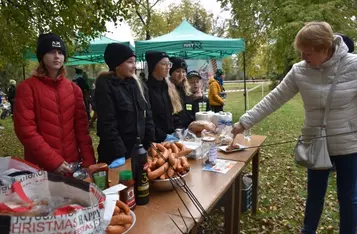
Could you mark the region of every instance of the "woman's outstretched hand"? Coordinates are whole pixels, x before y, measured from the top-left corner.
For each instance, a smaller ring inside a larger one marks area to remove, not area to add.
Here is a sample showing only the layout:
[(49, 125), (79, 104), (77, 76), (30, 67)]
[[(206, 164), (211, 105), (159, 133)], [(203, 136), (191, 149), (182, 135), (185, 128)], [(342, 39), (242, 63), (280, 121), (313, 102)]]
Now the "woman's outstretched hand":
[(231, 132), (233, 135), (233, 139), (235, 139), (236, 135), (243, 133), (245, 129), (244, 128), (240, 123), (241, 122), (236, 122), (233, 126), (233, 128)]

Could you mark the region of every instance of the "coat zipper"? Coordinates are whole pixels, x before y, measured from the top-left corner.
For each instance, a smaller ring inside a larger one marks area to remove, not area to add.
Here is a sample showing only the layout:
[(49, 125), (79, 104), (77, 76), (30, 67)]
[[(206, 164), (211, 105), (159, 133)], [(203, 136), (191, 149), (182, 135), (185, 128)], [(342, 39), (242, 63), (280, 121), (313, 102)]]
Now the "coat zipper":
[[(137, 103), (138, 101), (135, 95), (137, 94), (133, 92), (135, 90), (131, 89), (133, 88), (129, 86), (129, 89), (132, 95), (134, 103), (136, 115), (136, 127), (137, 137), (140, 137), (139, 126), (139, 115), (138, 106), (137, 108), (138, 103)], [(142, 141), (143, 141), (143, 139), (139, 139)]]
[(60, 110), (59, 93), (57, 80), (55, 80), (56, 95), (56, 99), (58, 112), (58, 117), (60, 125), (60, 133), (61, 137), (60, 135), (61, 143), (60, 141), (61, 147), (61, 154), (63, 155), (61, 155), (64, 159), (63, 148), (63, 136), (62, 121), (60, 111)]

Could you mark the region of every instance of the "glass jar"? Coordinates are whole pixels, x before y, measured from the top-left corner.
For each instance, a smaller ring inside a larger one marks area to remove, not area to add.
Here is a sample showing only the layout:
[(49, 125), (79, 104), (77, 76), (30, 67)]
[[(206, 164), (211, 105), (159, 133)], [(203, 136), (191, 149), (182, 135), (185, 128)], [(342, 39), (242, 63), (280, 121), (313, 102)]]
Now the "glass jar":
[(203, 137), (202, 140), (202, 144), (201, 149), (202, 147), (203, 160), (203, 164), (206, 165), (210, 164), (211, 166), (215, 165), (217, 157), (217, 151), (216, 138), (214, 137), (208, 136), (210, 137)]

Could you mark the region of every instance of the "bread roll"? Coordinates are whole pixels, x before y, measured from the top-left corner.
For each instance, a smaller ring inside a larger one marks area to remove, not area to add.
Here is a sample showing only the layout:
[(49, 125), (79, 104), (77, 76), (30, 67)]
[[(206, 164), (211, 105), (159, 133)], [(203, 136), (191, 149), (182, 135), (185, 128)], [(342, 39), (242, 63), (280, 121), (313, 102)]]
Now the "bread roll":
[(215, 132), (216, 128), (216, 125), (213, 123), (209, 121), (205, 120), (199, 120), (191, 123), (188, 127), (188, 129), (192, 132), (198, 137), (202, 136), (201, 135), (201, 133), (204, 129), (210, 132)]

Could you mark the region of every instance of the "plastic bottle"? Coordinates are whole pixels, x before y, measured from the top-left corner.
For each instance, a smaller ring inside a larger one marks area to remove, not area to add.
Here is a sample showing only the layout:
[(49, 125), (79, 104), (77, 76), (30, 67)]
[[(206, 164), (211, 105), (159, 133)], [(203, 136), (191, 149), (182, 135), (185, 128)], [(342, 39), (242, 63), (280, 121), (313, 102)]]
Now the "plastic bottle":
[(225, 122), (225, 113), (221, 111), (218, 114), (218, 133), (220, 134), (222, 132), (226, 125)]
[(134, 187), (135, 183), (133, 179), (133, 175), (131, 171), (129, 170), (124, 170), (119, 173), (120, 183), (128, 187), (120, 192), (120, 200), (129, 206), (131, 210), (135, 210), (134, 209), (136, 206), (135, 198)]
[(131, 156), (132, 168), (133, 175), (135, 183), (134, 189), (135, 193), (136, 204), (139, 205), (144, 205), (148, 203), (149, 201), (149, 181), (147, 175), (147, 171), (143, 169), (146, 166), (147, 162), (147, 151), (146, 151), (141, 143), (139, 136), (137, 139), (137, 143), (134, 148)]
[(89, 166), (88, 171), (88, 173), (90, 177), (91, 182), (95, 183), (101, 190), (104, 190), (108, 188), (109, 187), (108, 172), (108, 165), (105, 163), (99, 163), (97, 164), (96, 164)]

